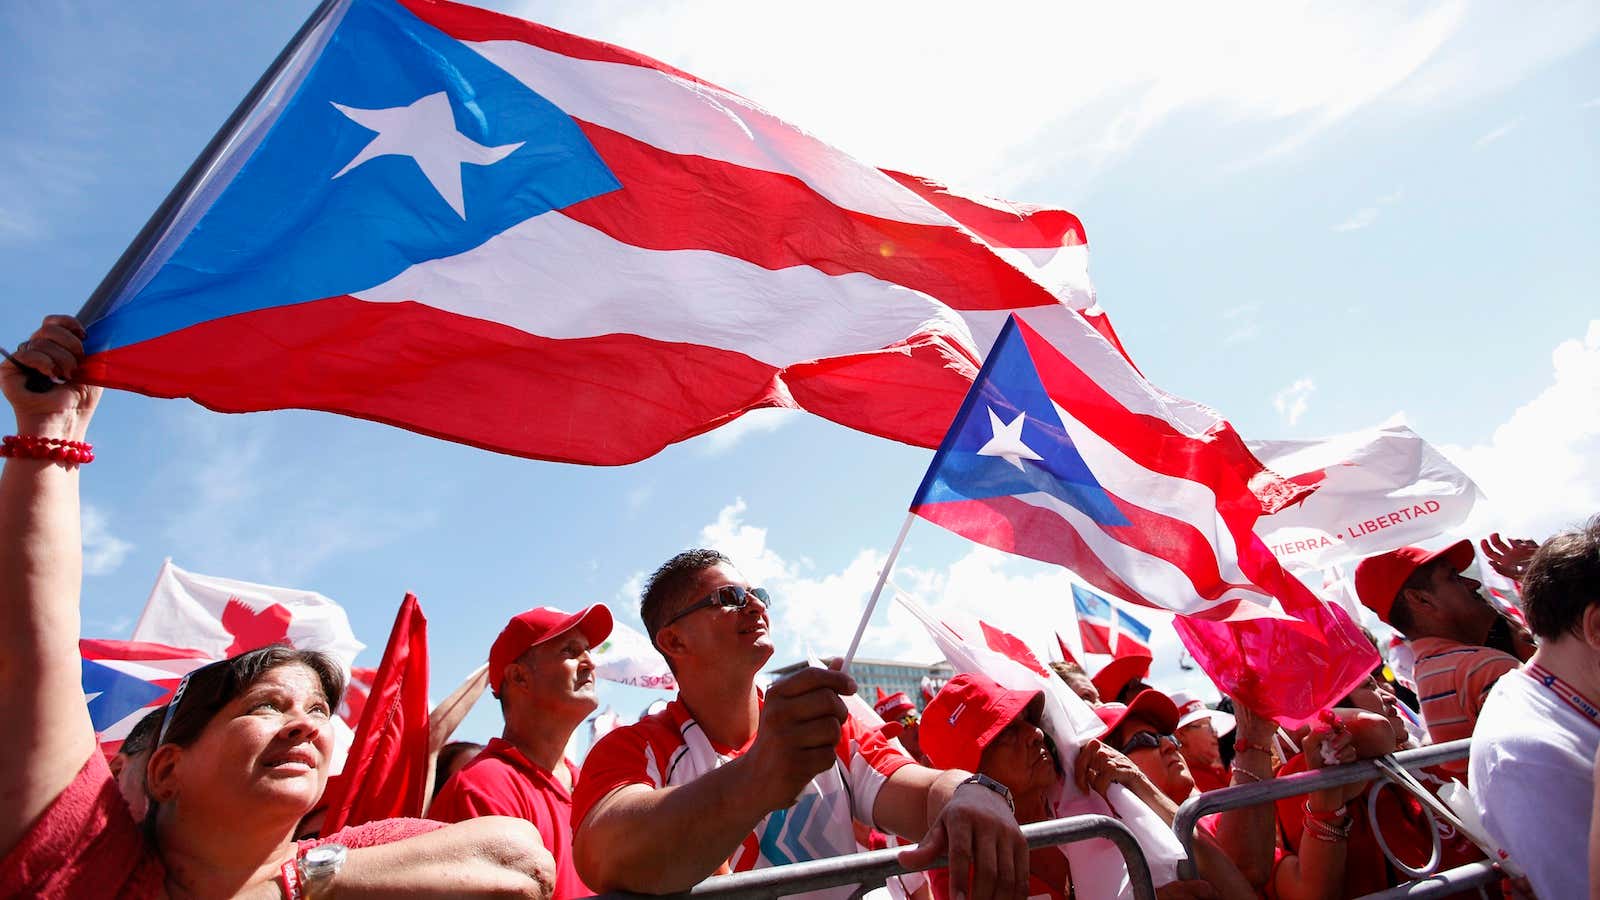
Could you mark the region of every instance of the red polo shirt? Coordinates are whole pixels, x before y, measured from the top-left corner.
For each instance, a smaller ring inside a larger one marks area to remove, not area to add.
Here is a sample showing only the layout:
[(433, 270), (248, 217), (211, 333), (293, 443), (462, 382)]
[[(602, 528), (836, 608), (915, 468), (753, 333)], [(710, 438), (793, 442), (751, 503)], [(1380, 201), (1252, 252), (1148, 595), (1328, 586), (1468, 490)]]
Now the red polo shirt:
[[(591, 896), (593, 892), (583, 884), (575, 869), (572, 855), (571, 794), (551, 773), (534, 764), (512, 744), (495, 737), (477, 757), (446, 782), (429, 808), (429, 818), (451, 823), (489, 815), (508, 816), (528, 820), (536, 826), (545, 847), (552, 855), (557, 866), (553, 900)], [(578, 780), (579, 766), (566, 759), (573, 783)]]

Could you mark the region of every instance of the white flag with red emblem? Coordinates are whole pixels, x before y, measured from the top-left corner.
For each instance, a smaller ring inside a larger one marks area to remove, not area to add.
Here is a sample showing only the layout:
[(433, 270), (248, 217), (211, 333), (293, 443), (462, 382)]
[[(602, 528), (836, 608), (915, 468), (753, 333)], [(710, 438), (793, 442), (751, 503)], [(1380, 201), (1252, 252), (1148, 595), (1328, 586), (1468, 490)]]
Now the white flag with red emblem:
[(1317, 440), (1251, 441), (1247, 446), (1264, 465), (1294, 482), (1317, 490), (1302, 502), (1257, 520), (1254, 530), (1286, 566), (1300, 572), (1322, 569), (1425, 540), (1460, 526), (1480, 498), (1479, 490), (1468, 476), (1413, 431), (1393, 421), (1379, 427)]
[(276, 643), (287, 643), (299, 649), (323, 651), (336, 659), (348, 673), (356, 656), (366, 646), (355, 637), (345, 610), (329, 598), (316, 592), (258, 584), (185, 571), (166, 559), (134, 632), (132, 640), (194, 648), (213, 658), (223, 658)]

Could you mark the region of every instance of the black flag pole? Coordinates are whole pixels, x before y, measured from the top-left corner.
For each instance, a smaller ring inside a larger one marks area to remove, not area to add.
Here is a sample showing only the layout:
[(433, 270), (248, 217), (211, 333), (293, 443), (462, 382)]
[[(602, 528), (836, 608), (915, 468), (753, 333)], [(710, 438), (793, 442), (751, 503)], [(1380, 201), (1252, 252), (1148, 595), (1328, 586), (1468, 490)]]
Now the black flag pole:
[(171, 226), (202, 177), (213, 168), (226, 148), (234, 140), (245, 121), (279, 80), (307, 40), (350, 0), (322, 0), (317, 6), (183, 174), (87, 299), (78, 314), (79, 321), (86, 326), (103, 316), (110, 301), (121, 292), (136, 269), (142, 264)]

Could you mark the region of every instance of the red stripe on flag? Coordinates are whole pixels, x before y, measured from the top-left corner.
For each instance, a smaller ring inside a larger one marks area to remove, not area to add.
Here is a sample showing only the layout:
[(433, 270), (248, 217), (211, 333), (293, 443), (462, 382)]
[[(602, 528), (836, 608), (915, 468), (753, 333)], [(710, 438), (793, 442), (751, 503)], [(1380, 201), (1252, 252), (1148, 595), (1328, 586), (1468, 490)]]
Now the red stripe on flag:
[[(505, 325), (439, 310), (419, 303), (372, 303), (337, 297), (221, 318), (96, 355), (85, 363), (85, 377), (102, 386), (133, 388), (155, 397), (188, 397), (216, 411), (243, 412), (285, 408), (312, 408), (383, 422), (491, 450), (542, 459), (604, 465), (630, 464), (757, 407), (798, 407), (868, 433), (921, 446), (937, 447), (977, 368), (935, 336), (921, 335), (882, 350), (777, 369), (735, 351), (620, 334), (564, 341), (533, 335)], [(517, 387), (508, 406), (507, 385)]]
[[(1229, 424), (1220, 418), (1203, 439), (1183, 434), (1159, 416), (1130, 411), (1062, 352), (1053, 347), (1028, 325), (1018, 319), (1018, 334), (1023, 338), (1043, 384), (1052, 397), (1071, 399), (1061, 403), (1072, 415), (1141, 466), (1155, 472), (1200, 483), (1212, 489), (1217, 497), (1217, 508), (1240, 545), (1263, 510), (1263, 499), (1252, 487), (1250, 480), (1264, 474), (1288, 485), (1285, 480), (1267, 471)], [(1305, 489), (1291, 484), (1296, 496), (1304, 495)]]
[(97, 639), (80, 639), (80, 655), (92, 659), (133, 660), (207, 659), (207, 654), (194, 649), (173, 647), (159, 643)]
[(1109, 629), (1102, 625), (1080, 620), (1079, 623), (1080, 637), (1085, 652), (1111, 655), (1113, 651), (1110, 644), (1110, 634)]
[(700, 156), (672, 154), (610, 129), (579, 121), (581, 129), (625, 187), (562, 209), (561, 213), (632, 246), (658, 250), (705, 250), (735, 257), (772, 270), (808, 265), (830, 275), (861, 273), (923, 292), (956, 309), (996, 310), (1055, 305), (1058, 299), (988, 247), (957, 228), (899, 222), (840, 208), (795, 176), (754, 169)]
[(1189, 522), (1145, 509), (1108, 493), (1110, 500), (1128, 521), (1127, 525), (1101, 526), (1107, 534), (1119, 542), (1151, 555), (1165, 559), (1183, 571), (1200, 597), (1215, 600), (1232, 587), (1255, 591), (1255, 586), (1226, 582), (1220, 574), (1217, 551), (1202, 533)]
[(402, 5), (420, 19), (456, 39), (464, 41), (486, 41), (505, 40), (521, 42), (578, 59), (624, 64), (652, 69), (695, 83), (734, 93), (641, 53), (600, 41), (585, 38), (532, 22), (476, 7), (437, 0), (398, 0)]
[(921, 177), (885, 169), (882, 172), (993, 244), (1020, 249), (1042, 249), (1087, 244), (1086, 232), (1077, 216), (1065, 210), (988, 198), (973, 198), (954, 193), (949, 187)]

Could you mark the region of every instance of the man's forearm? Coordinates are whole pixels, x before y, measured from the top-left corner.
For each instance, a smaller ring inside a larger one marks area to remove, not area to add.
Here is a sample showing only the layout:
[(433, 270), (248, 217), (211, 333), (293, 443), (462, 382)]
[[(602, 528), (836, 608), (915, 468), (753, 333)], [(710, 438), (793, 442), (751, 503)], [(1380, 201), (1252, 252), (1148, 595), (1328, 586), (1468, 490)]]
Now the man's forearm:
[(580, 877), (594, 891), (619, 890), (664, 893), (688, 889), (710, 875), (728, 860), (768, 812), (744, 759), (740, 757), (686, 784), (659, 789), (636, 785), (621, 787), (595, 806), (576, 830), (573, 857)]

